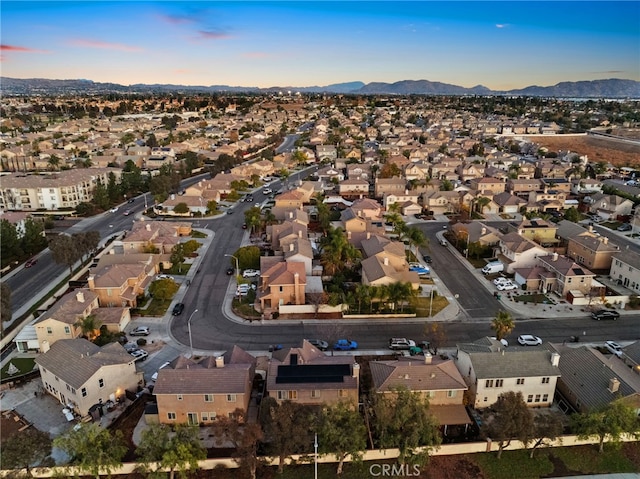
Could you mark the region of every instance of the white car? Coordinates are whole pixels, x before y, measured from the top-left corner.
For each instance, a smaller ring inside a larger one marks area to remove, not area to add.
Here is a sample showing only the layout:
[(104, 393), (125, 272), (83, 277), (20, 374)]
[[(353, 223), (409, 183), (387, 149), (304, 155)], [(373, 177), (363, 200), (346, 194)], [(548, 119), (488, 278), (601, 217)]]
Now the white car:
[(263, 190), (263, 194), (266, 195), (271, 194), (273, 192), (272, 189), (268, 188), (266, 188)]
[(260, 270), (248, 269), (243, 271), (243, 277), (246, 278), (255, 277), (259, 277), (260, 275)]
[(255, 290), (256, 288), (255, 284), (250, 284), (252, 285), (246, 284), (241, 284), (237, 286), (236, 294), (239, 295), (246, 295), (249, 291), (250, 290)]
[(170, 362), (166, 362), (162, 364), (155, 373), (151, 376), (152, 381), (156, 381), (158, 376), (159, 370), (164, 368), (170, 364)]
[(523, 335), (518, 336), (518, 343), (521, 345), (533, 346), (540, 345), (542, 344), (542, 340), (539, 337), (527, 334)]
[(134, 358), (134, 362), (143, 361), (148, 357), (148, 352), (142, 349), (138, 349), (131, 352), (130, 351), (130, 355)]
[(516, 285), (510, 281), (506, 282), (504, 282), (497, 285), (497, 289), (500, 291), (506, 291), (513, 290), (517, 289), (517, 285)]
[(621, 357), (622, 355), (622, 350), (621, 346), (617, 343), (613, 341), (606, 341), (605, 344), (606, 349), (612, 354), (618, 356), (616, 357)]
[(510, 283), (512, 281), (507, 278), (500, 276), (502, 277), (498, 277), (493, 280), (494, 285), (498, 286), (498, 285), (506, 283)]
[(114, 213), (118, 211), (119, 207), (118, 206), (111, 208), (109, 211), (112, 213)]
[(156, 276), (157, 281), (158, 280), (163, 279), (167, 279), (175, 281), (173, 277), (169, 275), (165, 274), (160, 274)]

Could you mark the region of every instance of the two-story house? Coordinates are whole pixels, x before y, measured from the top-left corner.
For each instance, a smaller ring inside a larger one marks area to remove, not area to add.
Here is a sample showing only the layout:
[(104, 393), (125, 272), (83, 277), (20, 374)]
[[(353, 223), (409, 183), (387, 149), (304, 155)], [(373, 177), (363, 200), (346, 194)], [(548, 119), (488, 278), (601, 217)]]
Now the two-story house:
[(256, 299), (256, 309), (259, 309), (268, 319), (274, 313), (279, 312), (279, 305), (301, 305), (305, 304), (305, 291), (307, 280), (305, 269), (305, 263), (292, 261), (288, 262), (284, 261), (275, 264), (266, 270), (261, 272), (261, 278), (260, 285)]
[(191, 224), (186, 222), (143, 221), (137, 221), (133, 223), (131, 230), (121, 242), (121, 249), (124, 254), (133, 253), (144, 253), (150, 249), (154, 249), (161, 253), (168, 254), (176, 244), (180, 242), (180, 237), (191, 235)]
[(105, 307), (113, 307), (117, 306), (128, 307), (137, 307), (137, 297), (142, 294), (153, 279), (155, 272), (153, 265), (147, 264), (135, 263), (133, 264), (118, 264), (108, 265), (91, 270), (87, 279), (89, 289), (97, 295), (100, 306)]
[(626, 249), (613, 254), (611, 268), (609, 274), (612, 280), (631, 290), (638, 292), (640, 291), (640, 255), (634, 251)]
[(521, 347), (505, 348), (499, 341), (486, 337), (471, 343), (457, 345), (456, 365), (469, 388), (470, 404), (477, 409), (482, 409), (493, 405), (501, 394), (507, 392), (521, 393), (528, 407), (548, 407), (552, 405), (557, 381), (561, 374), (558, 366), (560, 355), (544, 349)]
[(352, 356), (328, 356), (304, 339), (301, 347), (288, 348), (273, 352), (268, 371), (266, 387), (269, 395), (279, 402), (289, 400), (300, 404), (313, 405), (334, 404), (340, 402), (350, 402), (357, 408), (359, 394), (360, 366)]
[(499, 246), (499, 252), (497, 257), (505, 266), (506, 273), (513, 273), (516, 269), (521, 268), (531, 267), (535, 265), (537, 256), (547, 255), (549, 251), (532, 241), (519, 235), (518, 233), (512, 232), (501, 236)]
[(590, 209), (591, 212), (600, 216), (605, 219), (610, 219), (614, 220), (619, 216), (630, 215), (633, 207), (633, 203), (631, 200), (615, 195), (609, 195), (602, 193), (597, 193), (591, 196), (592, 202)]
[(382, 198), (386, 194), (404, 194), (406, 187), (406, 180), (402, 178), (393, 177), (395, 178), (376, 178), (375, 181), (374, 193), (376, 198)]
[(519, 235), (530, 240), (531, 240), (545, 248), (555, 246), (559, 241), (556, 237), (557, 229), (557, 225), (540, 218), (536, 218), (532, 219), (525, 219), (518, 225), (517, 229)]
[(608, 236), (601, 236), (588, 231), (581, 234), (569, 238), (567, 248), (566, 256), (595, 272), (608, 273), (611, 267), (613, 255), (621, 251), (619, 246), (610, 242)]

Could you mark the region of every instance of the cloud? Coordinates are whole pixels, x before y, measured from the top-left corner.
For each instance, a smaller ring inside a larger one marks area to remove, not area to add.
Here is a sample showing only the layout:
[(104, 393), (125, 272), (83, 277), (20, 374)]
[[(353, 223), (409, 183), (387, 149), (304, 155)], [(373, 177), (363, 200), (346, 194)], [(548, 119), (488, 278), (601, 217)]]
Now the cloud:
[(139, 52), (144, 50), (139, 47), (135, 46), (117, 43), (106, 42), (97, 40), (79, 38), (70, 40), (70, 44), (78, 47), (100, 49), (107, 50), (111, 50), (133, 52)]
[(496, 24), (495, 27), (499, 29), (507, 28), (511, 25), (507, 24)]
[(196, 22), (196, 18), (192, 16), (188, 15), (162, 14), (158, 16), (160, 20), (164, 22), (172, 25), (176, 25), (191, 24)]
[(0, 47), (0, 52), (9, 52), (32, 53), (51, 53), (47, 50), (42, 50), (25, 47), (21, 46), (1, 44)]
[(261, 52), (255, 51), (257, 52), (246, 52), (242, 54), (242, 57), (250, 59), (258, 59), (267, 58), (271, 56), (271, 55), (265, 52)]
[(201, 39), (208, 40), (213, 39), (213, 40), (230, 38), (231, 37), (228, 33), (218, 30), (198, 30), (198, 38)]
[(591, 72), (589, 73), (596, 74), (613, 74), (626, 73), (626, 71), (622, 70), (608, 70), (606, 71), (597, 71)]

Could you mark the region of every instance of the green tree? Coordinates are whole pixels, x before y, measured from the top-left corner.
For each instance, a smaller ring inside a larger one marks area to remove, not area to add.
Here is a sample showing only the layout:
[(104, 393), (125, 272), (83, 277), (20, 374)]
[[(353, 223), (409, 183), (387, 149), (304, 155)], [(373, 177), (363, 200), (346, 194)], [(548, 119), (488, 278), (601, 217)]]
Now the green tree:
[(71, 236), (64, 234), (60, 234), (54, 238), (49, 242), (49, 246), (54, 262), (67, 265), (71, 274), (73, 271), (73, 265), (80, 259), (81, 253), (78, 249), (74, 240)]
[(479, 210), (480, 214), (483, 214), (484, 208), (490, 204), (491, 203), (491, 199), (487, 197), (481, 196), (483, 197), (479, 197), (476, 201), (476, 205)]
[(149, 287), (149, 293), (155, 298), (159, 300), (168, 300), (174, 297), (178, 290), (179, 286), (176, 282), (172, 280), (167, 278), (163, 278), (152, 282)]
[(515, 327), (515, 323), (513, 318), (509, 312), (500, 309), (491, 323), (491, 328), (495, 333), (498, 340), (502, 339), (511, 333)]
[(313, 417), (308, 407), (288, 400), (278, 403), (273, 397), (264, 398), (261, 404), (261, 422), (265, 429), (265, 435), (269, 449), (278, 457), (278, 473), (283, 473), (286, 458), (296, 453), (303, 452), (311, 442), (310, 433)]
[(259, 228), (261, 224), (261, 211), (259, 207), (254, 206), (248, 209), (244, 214), (245, 218), (245, 222), (248, 228), (253, 232)]
[(366, 446), (366, 428), (362, 418), (357, 409), (356, 405), (348, 402), (339, 402), (332, 405), (325, 405), (320, 416), (318, 431), (319, 452), (323, 455), (329, 455), (334, 454), (338, 460), (337, 475), (342, 473), (344, 461), (349, 456), (355, 461), (360, 461)]
[(201, 245), (202, 244), (197, 241), (193, 239), (192, 239), (183, 243), (183, 249), (185, 256), (189, 256), (199, 249)]
[(183, 424), (176, 425), (173, 431), (169, 425), (163, 424), (153, 424), (148, 428), (142, 431), (140, 443), (136, 451), (140, 457), (141, 469), (146, 472), (154, 474), (164, 469), (169, 469), (169, 478), (173, 479), (177, 470), (180, 477), (186, 477), (189, 471), (193, 471), (199, 468), (198, 461), (206, 459), (206, 450), (199, 440), (199, 427)]
[(174, 206), (173, 211), (178, 214), (185, 214), (189, 213), (190, 210), (187, 204), (183, 202), (180, 202)]
[(427, 462), (430, 450), (438, 447), (441, 441), (438, 423), (429, 411), (428, 399), (417, 392), (410, 391), (405, 388), (398, 388), (389, 394), (376, 394), (373, 406), (374, 426), (380, 448), (398, 448), (400, 452), (398, 459), (400, 463), (410, 463), (423, 464)]
[(183, 262), (184, 262), (185, 258), (184, 243), (178, 243), (174, 245), (171, 251), (170, 260), (173, 265), (178, 265), (179, 271), (181, 272)]
[(27, 477), (32, 477), (30, 469), (32, 465), (39, 465), (46, 457), (50, 455), (52, 442), (48, 434), (32, 427), (4, 439), (0, 453), (0, 459), (4, 469), (25, 469)]
[(207, 202), (207, 209), (206, 214), (209, 215), (213, 215), (218, 213), (218, 204), (215, 200), (211, 200)]
[(5, 219), (0, 219), (0, 250), (1, 262), (3, 267), (7, 265), (12, 261), (18, 260), (23, 254), (20, 244), (16, 227), (12, 223)]
[(571, 207), (566, 210), (564, 215), (564, 219), (570, 221), (577, 223), (581, 219), (581, 215), (575, 207)]
[(611, 443), (619, 444), (623, 435), (628, 434), (638, 438), (640, 437), (640, 421), (633, 407), (619, 400), (616, 400), (597, 410), (588, 413), (574, 414), (571, 418), (571, 422), (572, 430), (577, 434), (579, 439), (588, 439), (594, 437), (598, 439), (598, 449), (601, 454), (604, 449), (604, 442), (607, 438)]
[(533, 415), (525, 403), (521, 392), (516, 392), (510, 391), (501, 394), (493, 407), (495, 412), (493, 419), (485, 428), (486, 435), (499, 445), (497, 458), (500, 459), (502, 453), (510, 444), (513, 439), (518, 440), (527, 446), (534, 437), (534, 428)]
[(560, 414), (553, 413), (539, 414), (534, 417), (534, 426), (530, 456), (532, 459), (536, 449), (543, 446), (549, 446), (551, 442), (557, 440), (561, 435), (563, 431), (563, 420)]
[(453, 184), (450, 180), (446, 179), (443, 179), (440, 186), (440, 190), (443, 191), (451, 191), (454, 189), (454, 185)]
[(359, 260), (361, 256), (360, 251), (349, 242), (344, 232), (341, 228), (336, 228), (330, 227), (327, 232), (326, 236), (321, 238), (321, 261), (325, 271), (328, 275), (332, 276), (347, 269), (352, 269)]
[(241, 471), (246, 471), (251, 479), (255, 479), (257, 468), (262, 462), (261, 458), (258, 454), (258, 447), (263, 438), (263, 432), (261, 426), (254, 422), (245, 421), (245, 412), (241, 409), (236, 409), (232, 415), (232, 417), (220, 416), (213, 425), (214, 434), (216, 437), (216, 442), (227, 444), (229, 442), (233, 445), (234, 451), (232, 456), (234, 460), (239, 466)]
[(72, 464), (82, 472), (92, 475), (99, 479), (101, 474), (109, 474), (122, 464), (122, 460), (128, 450), (121, 431), (112, 432), (95, 423), (83, 424), (77, 429), (73, 428), (63, 435), (54, 439), (53, 445), (64, 451), (72, 460)]
[(0, 331), (4, 323), (11, 320), (12, 314), (11, 289), (9, 285), (4, 282), (0, 283), (0, 315), (1, 319), (0, 326)]
[(39, 252), (46, 248), (47, 244), (47, 241), (43, 233), (44, 231), (44, 224), (40, 221), (36, 221), (32, 218), (27, 218), (24, 223), (24, 234), (20, 240), (21, 244), (21, 248), (24, 253), (30, 256)]
[(108, 175), (107, 189), (107, 193), (110, 203), (113, 204), (119, 201), (122, 193), (120, 189), (120, 185), (117, 181), (117, 179), (114, 172), (110, 172)]
[(80, 329), (84, 337), (91, 341), (97, 336), (99, 335), (99, 331), (102, 324), (100, 320), (98, 320), (96, 316), (92, 314), (86, 316), (79, 317), (74, 325), (76, 327)]
[[(240, 270), (247, 269), (259, 269), (260, 265), (260, 255), (261, 255), (259, 247), (255, 246), (247, 246), (239, 248), (233, 255), (238, 259), (238, 267)], [(232, 262), (232, 266), (235, 267), (235, 260), (232, 258), (230, 258)]]
[(99, 178), (93, 192), (93, 203), (99, 208), (104, 211), (108, 209), (110, 204), (107, 188), (103, 185)]

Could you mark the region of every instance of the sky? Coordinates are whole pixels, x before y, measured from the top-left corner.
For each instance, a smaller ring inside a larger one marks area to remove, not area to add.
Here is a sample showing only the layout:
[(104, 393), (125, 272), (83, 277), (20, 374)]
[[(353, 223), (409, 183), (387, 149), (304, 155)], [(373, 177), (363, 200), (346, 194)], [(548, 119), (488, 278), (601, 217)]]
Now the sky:
[(559, 82), (616, 78), (640, 80), (640, 1), (532, 1), (443, 1), (350, 1), (328, 2), (300, 1), (244, 1), (222, 2), (200, 1), (2, 1), (0, 24), (0, 72), (6, 78), (83, 79), (124, 84), (222, 85), (256, 87), (294, 87), (319, 86), (352, 81), (391, 83), (404, 80), (428, 80), (470, 87), (482, 85), (495, 90), (509, 90), (533, 85), (550, 86)]

